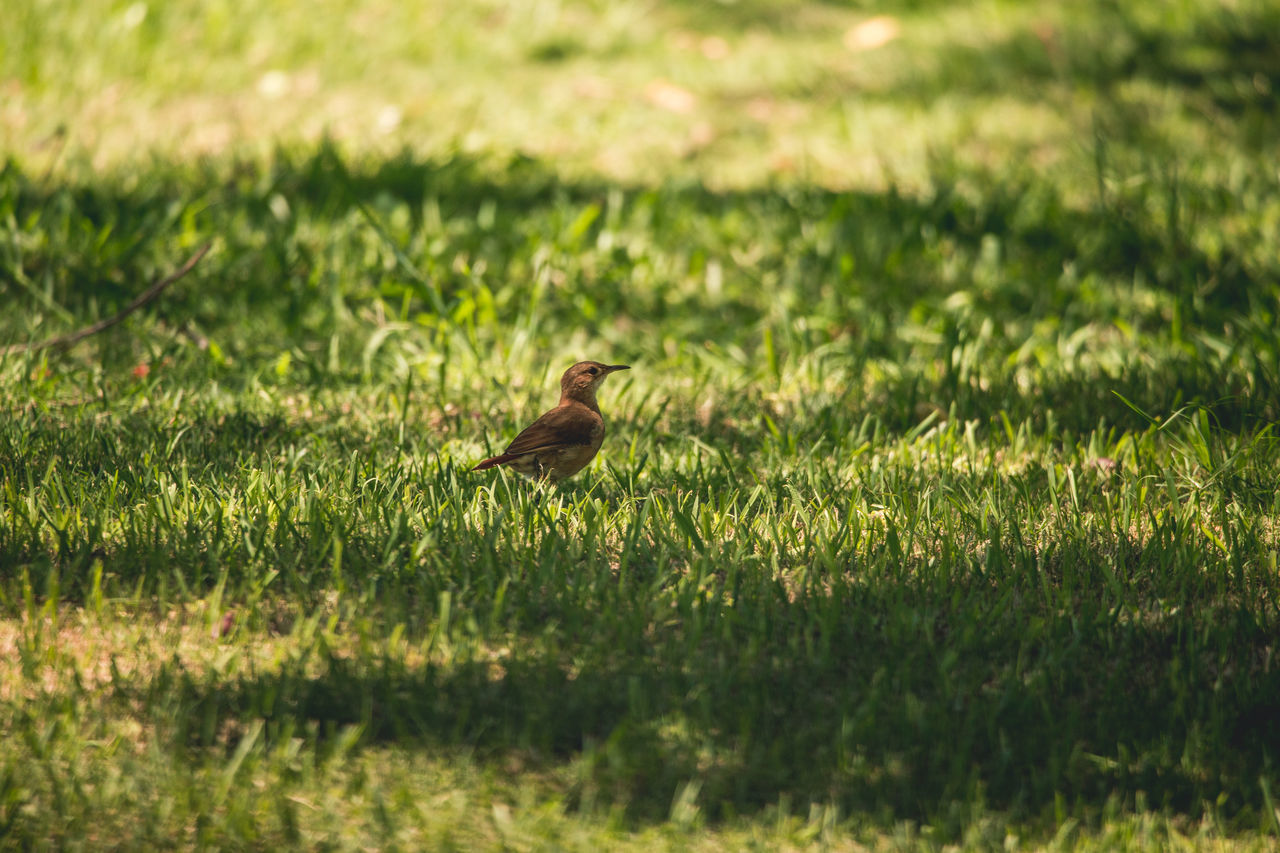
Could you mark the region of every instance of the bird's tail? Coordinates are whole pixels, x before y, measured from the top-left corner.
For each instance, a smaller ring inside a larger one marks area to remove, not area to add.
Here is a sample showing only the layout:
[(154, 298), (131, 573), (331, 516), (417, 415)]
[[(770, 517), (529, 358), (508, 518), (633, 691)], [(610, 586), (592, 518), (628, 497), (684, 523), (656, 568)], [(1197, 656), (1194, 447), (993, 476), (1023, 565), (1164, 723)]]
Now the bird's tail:
[(497, 456), (486, 459), (467, 470), (474, 471), (484, 470), (501, 465), (511, 461), (516, 458), (516, 455), (503, 453)]

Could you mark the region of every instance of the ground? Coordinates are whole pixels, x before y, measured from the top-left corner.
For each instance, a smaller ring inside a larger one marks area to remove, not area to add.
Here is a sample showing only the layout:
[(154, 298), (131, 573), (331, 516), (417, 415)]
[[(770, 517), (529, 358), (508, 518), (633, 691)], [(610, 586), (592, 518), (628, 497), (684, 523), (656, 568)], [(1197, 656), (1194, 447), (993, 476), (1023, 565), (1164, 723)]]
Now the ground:
[[(17, 0), (0, 42), (0, 574), (0, 848), (854, 848), (1276, 849), (1280, 679), (1276, 657), (1280, 497), (1280, 174), (1275, 170), (1280, 13), (1264, 2), (1079, 3), (571, 2), (240, 4)], [(570, 482), (542, 490), (502, 471), (465, 472), (553, 403), (563, 368), (582, 358), (633, 365), (600, 392), (609, 431), (597, 460)], [(72, 346), (42, 344), (109, 317), (208, 244), (209, 253), (147, 305)]]

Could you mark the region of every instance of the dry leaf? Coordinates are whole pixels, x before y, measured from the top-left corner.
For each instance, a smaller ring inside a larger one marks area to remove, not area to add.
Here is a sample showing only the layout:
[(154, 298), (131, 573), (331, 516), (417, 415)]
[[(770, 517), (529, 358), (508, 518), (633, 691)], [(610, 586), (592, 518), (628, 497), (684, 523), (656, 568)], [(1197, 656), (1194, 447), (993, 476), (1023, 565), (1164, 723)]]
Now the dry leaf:
[(727, 58), (730, 52), (729, 46), (726, 40), (718, 36), (707, 36), (701, 40), (699, 46), (702, 53), (707, 59), (714, 60), (721, 60)]
[(764, 97), (757, 97), (750, 100), (746, 105), (745, 110), (748, 116), (756, 121), (764, 123), (770, 121), (773, 117), (775, 113), (775, 104), (771, 99)]
[(261, 76), (257, 84), (258, 93), (265, 98), (273, 100), (280, 99), (289, 93), (291, 86), (290, 76), (281, 70), (269, 70)]
[(403, 114), (400, 108), (395, 105), (386, 105), (378, 112), (376, 120), (377, 129), (384, 134), (393, 132), (401, 123), (403, 119)]
[(900, 26), (897, 20), (890, 16), (877, 16), (865, 20), (853, 26), (845, 33), (843, 41), (848, 50), (856, 51), (872, 50), (881, 47), (897, 38), (900, 32)]
[(235, 612), (233, 611), (227, 611), (213, 628), (211, 633), (214, 638), (221, 638), (227, 636), (231, 631), (235, 624)]
[(646, 98), (652, 105), (671, 112), (685, 114), (692, 112), (696, 105), (696, 96), (691, 92), (666, 80), (658, 79), (647, 84), (644, 94)]
[(611, 98), (613, 94), (613, 87), (606, 79), (596, 76), (585, 76), (575, 80), (572, 85), (572, 89), (575, 95), (579, 97), (601, 100)]
[(709, 122), (701, 121), (696, 123), (690, 128), (688, 141), (691, 146), (695, 148), (702, 148), (712, 143), (715, 138), (715, 131), (713, 125)]

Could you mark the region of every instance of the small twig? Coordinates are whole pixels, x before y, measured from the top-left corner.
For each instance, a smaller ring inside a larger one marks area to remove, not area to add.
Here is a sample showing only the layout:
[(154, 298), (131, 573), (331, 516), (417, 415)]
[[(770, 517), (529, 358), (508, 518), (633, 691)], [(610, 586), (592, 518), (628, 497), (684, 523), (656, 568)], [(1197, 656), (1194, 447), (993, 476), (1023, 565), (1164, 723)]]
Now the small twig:
[(191, 341), (200, 350), (208, 350), (210, 346), (210, 340), (191, 324), (190, 321), (184, 320), (177, 331)]
[(164, 334), (174, 338), (185, 338), (201, 350), (208, 350), (211, 341), (197, 329), (192, 326), (189, 320), (184, 320), (175, 328), (169, 326), (160, 320), (156, 320), (156, 329)]
[(59, 125), (49, 137), (41, 143), (41, 147), (51, 144), (57, 145), (41, 179), (41, 185), (47, 187), (50, 179), (57, 165), (67, 148), (70, 138), (70, 133), (65, 125)]
[(211, 248), (212, 243), (206, 243), (179, 268), (167, 276), (157, 281), (114, 316), (100, 321), (71, 333), (52, 337), (35, 343), (19, 344), (0, 348), (0, 355), (6, 355), (37, 351), (50, 348), (66, 348), (88, 337), (101, 332), (119, 323), (131, 314), (158, 298), (164, 290), (190, 272)]

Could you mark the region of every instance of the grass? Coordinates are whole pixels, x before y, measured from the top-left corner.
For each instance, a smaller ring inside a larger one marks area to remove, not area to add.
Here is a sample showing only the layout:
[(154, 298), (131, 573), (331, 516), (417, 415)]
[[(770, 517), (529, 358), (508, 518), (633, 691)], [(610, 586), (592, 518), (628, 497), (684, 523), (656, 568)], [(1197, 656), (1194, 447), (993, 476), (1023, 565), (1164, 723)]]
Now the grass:
[[(889, 4), (900, 35), (877, 50), (849, 48), (870, 10), (832, 3), (425, 4), (419, 16), (373, 3), (231, 12), (219, 3), (70, 4), (19, 2), (0, 41), (0, 146), (0, 344), (40, 340), (109, 316), (209, 240), (214, 250), (155, 304), (71, 349), (0, 355), (0, 847), (629, 848), (1276, 848), (1280, 691), (1276, 654), (1280, 496), (1280, 186), (1273, 162), (1276, 14), (1265, 4), (1171, 3), (1151, 14), (1099, 4)], [(550, 404), (560, 370), (580, 357), (633, 364), (601, 394), (610, 433), (594, 465), (558, 489), (464, 471)]]

